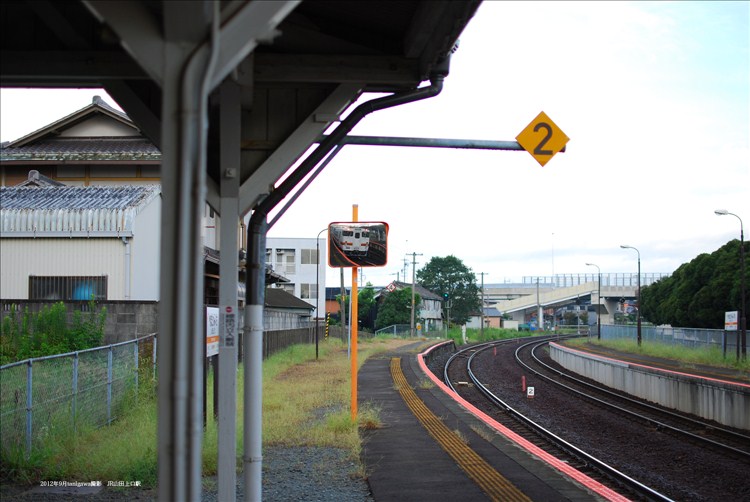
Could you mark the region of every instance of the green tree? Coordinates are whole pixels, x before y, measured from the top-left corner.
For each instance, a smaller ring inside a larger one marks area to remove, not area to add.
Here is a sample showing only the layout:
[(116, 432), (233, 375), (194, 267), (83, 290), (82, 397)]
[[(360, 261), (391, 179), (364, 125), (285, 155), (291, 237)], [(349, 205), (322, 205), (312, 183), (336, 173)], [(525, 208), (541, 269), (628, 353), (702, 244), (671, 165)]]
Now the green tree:
[(433, 257), (428, 264), (417, 272), (417, 280), (422, 286), (444, 298), (447, 293), (451, 304), (450, 315), (452, 324), (464, 324), (470, 319), (471, 315), (478, 312), (481, 308), (480, 292), (476, 282), (476, 278), (471, 269), (464, 265), (462, 261), (454, 256), (450, 255), (446, 257)]
[[(642, 289), (641, 295), (642, 315), (656, 324), (670, 324), (674, 326), (721, 329), (724, 325), (724, 312), (740, 310), (741, 282), (739, 263), (740, 244), (738, 240), (732, 240), (711, 254), (705, 253), (699, 255), (688, 263), (681, 265), (672, 275)], [(746, 271), (746, 283), (750, 285), (750, 275)], [(748, 251), (746, 242), (746, 255)]]
[[(378, 309), (378, 313), (375, 323), (376, 330), (382, 328), (395, 324), (411, 324), (411, 289), (399, 289), (385, 294), (382, 302)], [(415, 305), (419, 305), (421, 301), (419, 295), (415, 295)], [(418, 317), (418, 311), (415, 316)]]
[(363, 327), (373, 328), (375, 319), (374, 317), (375, 295), (375, 291), (371, 283), (368, 281), (364, 288), (360, 289), (358, 292), (358, 317), (360, 325)]

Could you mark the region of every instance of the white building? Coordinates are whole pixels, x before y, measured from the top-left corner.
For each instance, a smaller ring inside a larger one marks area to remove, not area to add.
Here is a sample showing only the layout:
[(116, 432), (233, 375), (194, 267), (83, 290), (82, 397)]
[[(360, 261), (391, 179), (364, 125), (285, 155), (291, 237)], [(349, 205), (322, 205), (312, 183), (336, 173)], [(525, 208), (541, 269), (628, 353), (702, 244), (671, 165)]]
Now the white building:
[(88, 300), (93, 295), (97, 301), (116, 300), (155, 301), (159, 299), (159, 262), (161, 192), (159, 186), (38, 186), (0, 187), (0, 298), (36, 300)]
[(325, 280), (327, 259), (326, 250), (326, 240), (324, 235), (317, 243), (315, 238), (276, 238), (268, 237), (266, 241), (266, 264), (271, 266), (274, 272), (287, 278), (291, 282), (275, 284), (275, 287), (280, 288), (316, 307), (320, 306), (320, 312), (316, 312), (314, 316), (320, 318), (325, 317)]

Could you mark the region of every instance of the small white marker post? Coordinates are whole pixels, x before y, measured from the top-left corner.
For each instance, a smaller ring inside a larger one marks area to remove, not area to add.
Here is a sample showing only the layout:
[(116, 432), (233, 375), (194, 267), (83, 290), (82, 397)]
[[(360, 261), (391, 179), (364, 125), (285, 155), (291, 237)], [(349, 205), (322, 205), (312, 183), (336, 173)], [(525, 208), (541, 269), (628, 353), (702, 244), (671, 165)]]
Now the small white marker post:
[(529, 386), (528, 388), (527, 386), (527, 398), (530, 399), (534, 399), (535, 389), (533, 386)]

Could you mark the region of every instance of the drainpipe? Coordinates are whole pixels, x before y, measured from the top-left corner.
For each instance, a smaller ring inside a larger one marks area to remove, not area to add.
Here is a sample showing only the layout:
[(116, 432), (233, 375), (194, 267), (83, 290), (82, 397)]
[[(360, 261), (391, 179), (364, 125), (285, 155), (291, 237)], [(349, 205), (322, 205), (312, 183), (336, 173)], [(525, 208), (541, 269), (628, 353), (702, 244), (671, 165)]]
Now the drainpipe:
[(131, 248), (130, 243), (128, 237), (122, 237), (122, 241), (125, 246), (124, 257), (124, 266), (123, 270), (124, 280), (124, 299), (128, 301), (131, 297)]
[(243, 426), (244, 432), (243, 475), (246, 500), (261, 501), (262, 491), (262, 346), (265, 281), (265, 249), (268, 213), (280, 202), (327, 156), (336, 154), (342, 148), (337, 148), (348, 134), (364, 117), (373, 112), (433, 97), (441, 92), (444, 79), (448, 73), (449, 57), (446, 58), (431, 78), (431, 85), (371, 100), (357, 106), (284, 181), (269, 194), (254, 210), (250, 219), (247, 248), (248, 255), (245, 318), (247, 327), (243, 342), (243, 351), (245, 355), (244, 388), (244, 409)]

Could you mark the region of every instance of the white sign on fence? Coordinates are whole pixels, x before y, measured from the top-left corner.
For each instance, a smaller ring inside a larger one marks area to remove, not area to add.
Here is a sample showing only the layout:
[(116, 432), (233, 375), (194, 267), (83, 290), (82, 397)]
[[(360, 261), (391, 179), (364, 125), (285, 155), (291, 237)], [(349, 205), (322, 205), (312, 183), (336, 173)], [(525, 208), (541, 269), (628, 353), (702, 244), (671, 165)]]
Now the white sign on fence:
[(219, 307), (206, 307), (206, 357), (211, 357), (217, 355), (219, 350)]
[(738, 331), (738, 311), (732, 311), (730, 312), (725, 312), (725, 325), (724, 329), (727, 331)]

